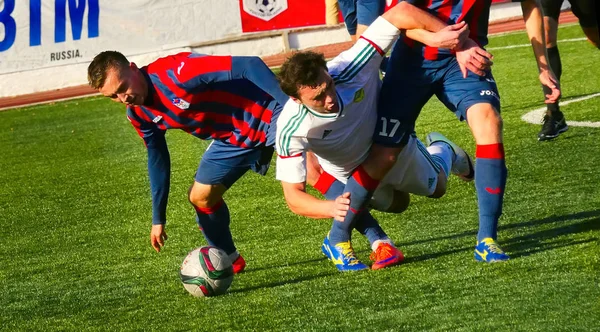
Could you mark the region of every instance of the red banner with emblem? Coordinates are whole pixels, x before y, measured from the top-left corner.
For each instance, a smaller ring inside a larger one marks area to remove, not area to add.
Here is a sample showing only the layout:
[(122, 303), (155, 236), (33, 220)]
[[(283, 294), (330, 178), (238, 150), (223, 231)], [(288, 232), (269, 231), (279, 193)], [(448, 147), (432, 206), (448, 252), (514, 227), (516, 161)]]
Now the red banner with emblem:
[(325, 0), (239, 0), (239, 6), (241, 15), (242, 27), (242, 32), (253, 32), (273, 30), (293, 28), (325, 24)]
[[(239, 0), (239, 6), (241, 17), (243, 32), (256, 32), (312, 26), (325, 24), (325, 0)], [(386, 0), (386, 10), (397, 3), (393, 0)], [(511, 0), (492, 0), (493, 3), (509, 2)], [(340, 14), (339, 22), (343, 22)]]

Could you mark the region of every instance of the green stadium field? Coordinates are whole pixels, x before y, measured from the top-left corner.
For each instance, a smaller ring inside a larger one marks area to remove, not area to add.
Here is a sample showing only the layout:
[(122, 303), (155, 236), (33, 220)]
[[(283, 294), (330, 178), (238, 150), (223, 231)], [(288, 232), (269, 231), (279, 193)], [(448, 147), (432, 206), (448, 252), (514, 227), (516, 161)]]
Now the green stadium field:
[[(438, 201), (414, 196), (410, 208), (402, 215), (376, 213), (376, 217), (406, 255), (405, 264), (388, 269), (339, 274), (320, 252), (320, 245), (331, 223), (327, 220), (311, 220), (293, 215), (287, 208), (272, 168), (265, 178), (249, 173), (226, 194), (232, 217), (232, 230), (239, 249), (248, 262), (247, 271), (236, 277), (227, 295), (201, 299), (190, 296), (179, 282), (178, 267), (188, 251), (205, 244), (185, 196), (206, 143), (181, 132), (168, 133), (173, 168), (167, 230), (170, 237), (162, 253), (154, 253), (149, 243), (151, 213), (145, 148), (125, 116), (123, 107), (99, 96), (0, 112), (0, 184), (0, 330), (17, 331), (89, 330), (93, 331), (152, 330), (160, 331), (271, 330), (358, 330), (531, 331), (600, 330), (600, 175), (600, 127), (573, 127), (554, 141), (538, 143), (536, 135), (541, 125), (523, 122), (521, 116), (544, 105), (531, 49), (524, 32), (491, 37), (490, 47), (495, 56), (494, 73), (502, 97), (506, 154), (509, 176), (498, 241), (513, 259), (503, 264), (477, 264), (472, 257), (478, 218), (474, 185), (451, 178), (447, 195)], [(585, 41), (578, 25), (559, 28), (560, 48), (563, 65), (563, 101), (600, 92), (600, 53)], [(466, 124), (461, 124), (437, 100), (429, 103), (418, 120), (417, 131), (422, 139), (430, 130), (440, 131), (472, 153), (475, 147)], [(564, 106), (566, 120), (600, 122), (600, 96)], [(365, 239), (355, 234), (354, 241), (359, 257), (368, 262), (369, 249)]]

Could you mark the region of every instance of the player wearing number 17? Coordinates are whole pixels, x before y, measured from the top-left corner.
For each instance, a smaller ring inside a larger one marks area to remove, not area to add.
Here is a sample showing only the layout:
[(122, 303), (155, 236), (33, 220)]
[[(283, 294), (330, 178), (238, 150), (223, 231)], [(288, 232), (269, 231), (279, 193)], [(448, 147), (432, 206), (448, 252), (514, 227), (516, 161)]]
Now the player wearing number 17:
[[(502, 134), (503, 123), (500, 114), (500, 98), (496, 84), (491, 72), (491, 55), (482, 48), (486, 45), (491, 0), (462, 0), (458, 1), (434, 0), (425, 1), (408, 0), (417, 6), (435, 15), (449, 24), (465, 21), (469, 24), (471, 38), (456, 51), (426, 46), (409, 36), (403, 36), (395, 45), (387, 67), (378, 105), (379, 117), (400, 122), (400, 127), (393, 133), (383, 130), (386, 123), (379, 123), (374, 135), (374, 143), (369, 155), (349, 180), (344, 191), (350, 193), (351, 198), (350, 209), (343, 222), (351, 224), (358, 214), (352, 211), (362, 211), (374, 190), (370, 187), (365, 187), (362, 183), (378, 183), (394, 165), (402, 150), (406, 148), (415, 126), (416, 120), (423, 106), (434, 95), (461, 120), (466, 120), (476, 141), (475, 185), (477, 193), (479, 212), (479, 229), (474, 255), (476, 260), (488, 262), (504, 261), (510, 258), (496, 244), (498, 220), (501, 216), (507, 175)], [(545, 51), (542, 14), (535, 0), (523, 0), (522, 7), (527, 29), (539, 67), (539, 80), (552, 92), (546, 96), (548, 102), (555, 102), (560, 95), (557, 82), (548, 65)]]
[[(283, 91), (291, 97), (284, 107), (277, 124), (277, 179), (281, 181), (286, 201), (293, 212), (309, 217), (318, 218), (338, 217), (346, 211), (337, 207), (347, 208), (342, 190), (349, 175), (368, 155), (377, 118), (377, 99), (381, 85), (379, 66), (386, 51), (392, 44), (402, 29), (425, 29), (438, 32), (419, 31), (425, 44), (454, 47), (467, 37), (468, 30), (464, 24), (447, 27), (443, 22), (407, 3), (401, 3), (376, 20), (359, 39), (352, 48), (326, 63), (322, 55), (312, 52), (299, 52), (291, 56), (283, 65), (278, 77)], [(400, 212), (407, 204), (408, 193), (439, 198), (445, 192), (447, 177), (451, 168), (460, 168), (459, 174), (468, 177), (472, 172), (467, 155), (459, 147), (441, 141), (426, 149), (416, 137), (411, 136), (408, 147), (399, 158), (393, 170), (380, 187), (378, 193), (391, 198), (392, 202), (386, 206), (382, 204), (379, 209), (389, 212)], [(373, 270), (393, 265), (402, 261), (404, 255), (395, 246), (369, 212), (365, 210), (354, 224), (334, 223), (322, 246), (322, 251), (340, 271), (355, 271), (369, 268), (357, 258), (351, 244), (351, 233), (354, 228), (367, 237), (372, 249)], [(323, 171), (315, 185), (326, 197), (327, 201), (316, 199), (305, 192), (307, 173), (306, 156), (310, 150), (316, 155)], [(388, 130), (392, 132), (398, 129), (399, 123), (392, 123)], [(404, 198), (404, 204), (395, 204), (394, 197)]]

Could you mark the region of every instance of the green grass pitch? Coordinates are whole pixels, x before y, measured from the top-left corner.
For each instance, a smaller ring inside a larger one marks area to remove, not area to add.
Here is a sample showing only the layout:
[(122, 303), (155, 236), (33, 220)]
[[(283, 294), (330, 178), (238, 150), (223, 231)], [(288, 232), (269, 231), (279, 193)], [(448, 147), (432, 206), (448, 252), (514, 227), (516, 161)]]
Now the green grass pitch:
[[(535, 138), (540, 126), (523, 122), (520, 116), (542, 106), (542, 95), (530, 47), (500, 48), (529, 42), (523, 32), (491, 38), (490, 47), (495, 47), (494, 73), (501, 94), (507, 162), (509, 177), (498, 241), (512, 258), (509, 262), (489, 265), (476, 263), (472, 257), (478, 218), (474, 186), (451, 177), (447, 196), (437, 200), (415, 197), (406, 213), (399, 215), (376, 213), (376, 217), (406, 255), (406, 263), (390, 269), (340, 274), (322, 255), (319, 247), (331, 223), (327, 220), (311, 220), (293, 215), (287, 208), (272, 168), (265, 178), (249, 173), (226, 194), (235, 241), (248, 263), (247, 271), (236, 277), (227, 295), (199, 300), (187, 294), (178, 279), (178, 267), (188, 251), (205, 244), (185, 195), (207, 143), (180, 132), (168, 132), (173, 167), (167, 229), (170, 238), (159, 255), (149, 245), (151, 213), (145, 148), (124, 115), (124, 107), (99, 97), (0, 111), (0, 306), (0, 331), (111, 330), (213, 331), (218, 330), (297, 330), (489, 331), (600, 331), (600, 186), (600, 128), (572, 127), (555, 141), (539, 143)], [(563, 101), (600, 92), (600, 53), (584, 40), (559, 43), (563, 69)], [(468, 129), (436, 100), (427, 104), (416, 126), (421, 139), (431, 130), (439, 130), (472, 153), (475, 147)], [(564, 106), (567, 120), (600, 122), (600, 97)], [(354, 241), (359, 257), (368, 262), (369, 249), (365, 239), (355, 234)], [(578, 25), (560, 28), (559, 39), (583, 37)]]

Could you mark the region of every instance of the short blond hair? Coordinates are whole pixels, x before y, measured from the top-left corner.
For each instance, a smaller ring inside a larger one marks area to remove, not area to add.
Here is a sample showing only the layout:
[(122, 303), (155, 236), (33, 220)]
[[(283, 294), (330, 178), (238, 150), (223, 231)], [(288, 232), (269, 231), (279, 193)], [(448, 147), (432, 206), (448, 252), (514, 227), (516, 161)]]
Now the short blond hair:
[(127, 68), (130, 63), (124, 55), (117, 51), (103, 51), (94, 57), (94, 58), (88, 67), (88, 84), (93, 88), (97, 90), (103, 87), (105, 82), (108, 70), (112, 68), (119, 69)]

